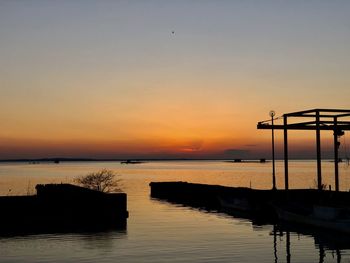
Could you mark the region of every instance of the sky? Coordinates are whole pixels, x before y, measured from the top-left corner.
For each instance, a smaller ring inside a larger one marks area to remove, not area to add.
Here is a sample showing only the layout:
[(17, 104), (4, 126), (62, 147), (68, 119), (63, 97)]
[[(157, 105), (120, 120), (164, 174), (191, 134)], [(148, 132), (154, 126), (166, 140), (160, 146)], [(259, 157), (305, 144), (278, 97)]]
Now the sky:
[[(223, 1), (190, 0), (164, 1), (96, 1), (86, 0), (36, 1), (2, 0), (0, 6), (0, 159), (60, 157), (113, 158), (270, 158), (271, 131), (256, 129), (257, 122), (269, 118), (269, 111), (273, 109), (278, 117), (284, 113), (314, 108), (331, 108), (350, 109), (350, 1), (278, 1)], [(289, 149), (293, 158), (309, 158), (315, 156), (314, 133), (291, 132)], [(323, 132), (322, 148), (326, 157), (331, 148), (331, 133)], [(276, 132), (277, 156), (282, 154), (282, 133)]]

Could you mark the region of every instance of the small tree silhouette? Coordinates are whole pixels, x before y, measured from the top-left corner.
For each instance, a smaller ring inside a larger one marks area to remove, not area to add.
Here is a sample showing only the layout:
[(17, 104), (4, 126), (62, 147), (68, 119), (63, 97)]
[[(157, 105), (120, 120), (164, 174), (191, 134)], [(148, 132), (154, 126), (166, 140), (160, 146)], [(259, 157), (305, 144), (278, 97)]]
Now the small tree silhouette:
[(102, 170), (95, 172), (90, 173), (84, 176), (78, 177), (74, 179), (75, 182), (80, 185), (87, 188), (103, 192), (119, 192), (121, 191), (120, 186), (120, 179), (115, 179), (115, 177), (119, 175), (112, 171), (113, 170), (102, 169)]

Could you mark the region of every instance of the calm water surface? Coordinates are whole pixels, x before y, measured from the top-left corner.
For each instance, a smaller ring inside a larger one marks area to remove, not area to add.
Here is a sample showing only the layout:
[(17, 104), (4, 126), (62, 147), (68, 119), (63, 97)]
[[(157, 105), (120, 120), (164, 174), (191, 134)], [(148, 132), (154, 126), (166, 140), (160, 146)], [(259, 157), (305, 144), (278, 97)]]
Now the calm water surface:
[[(34, 192), (34, 188), (37, 183), (49, 183), (72, 182), (74, 177), (104, 168), (111, 169), (117, 172), (122, 180), (122, 188), (128, 195), (128, 208), (130, 215), (126, 230), (119, 230), (91, 233), (40, 234), (22, 236), (0, 237), (0, 262), (350, 262), (350, 243), (346, 237), (327, 233), (317, 233), (309, 229), (299, 229), (277, 230), (271, 225), (256, 225), (247, 219), (235, 218), (221, 213), (210, 213), (149, 198), (149, 181), (183, 181), (234, 186), (243, 186), (264, 189), (271, 188), (271, 163), (227, 163), (219, 161), (175, 161), (173, 162), (152, 162), (134, 165), (124, 165), (114, 162), (65, 163), (55, 164), (0, 164), (0, 195), (30, 194)], [(316, 163), (308, 160), (290, 163), (290, 185), (294, 188), (315, 188)], [(345, 164), (341, 164), (340, 171), (341, 190), (350, 190), (350, 168)], [(324, 182), (333, 186), (333, 163), (325, 161), (323, 165)], [(277, 185), (283, 187), (283, 162), (277, 162)]]

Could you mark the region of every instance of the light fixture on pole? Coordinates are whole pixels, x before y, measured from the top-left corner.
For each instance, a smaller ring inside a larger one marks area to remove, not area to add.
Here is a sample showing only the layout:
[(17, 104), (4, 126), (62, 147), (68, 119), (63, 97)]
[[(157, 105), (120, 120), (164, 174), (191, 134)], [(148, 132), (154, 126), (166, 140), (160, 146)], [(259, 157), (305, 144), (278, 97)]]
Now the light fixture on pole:
[(275, 111), (271, 110), (269, 113), (270, 117), (271, 117), (272, 133), (272, 169), (273, 167), (272, 180), (273, 190), (276, 190), (276, 185), (275, 168), (275, 161), (274, 138), (274, 121)]

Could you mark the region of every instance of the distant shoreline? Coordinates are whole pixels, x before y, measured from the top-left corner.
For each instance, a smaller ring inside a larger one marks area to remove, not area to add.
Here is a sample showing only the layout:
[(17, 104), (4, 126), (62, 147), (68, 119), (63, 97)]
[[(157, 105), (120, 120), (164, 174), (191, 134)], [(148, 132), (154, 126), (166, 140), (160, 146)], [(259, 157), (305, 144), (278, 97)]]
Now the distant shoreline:
[[(154, 161), (228, 161), (234, 163), (233, 160), (236, 158), (178, 158), (148, 158), (150, 159), (144, 158), (137, 158), (133, 159), (129, 158), (122, 159), (120, 158), (114, 159), (108, 158), (104, 159), (94, 158), (63, 158), (57, 157), (59, 158), (43, 158), (31, 159), (27, 158), (19, 159), (0, 159), (0, 163), (11, 162), (27, 162), (31, 163), (44, 162), (120, 162), (128, 160), (137, 161), (147, 162)], [(241, 159), (242, 163), (254, 161), (258, 161), (261, 159), (255, 159), (251, 158), (249, 159)], [(299, 159), (288, 159), (290, 160), (301, 161), (305, 160), (306, 161), (316, 160), (312, 158), (308, 159), (305, 158)], [(283, 159), (275, 159), (279, 161), (283, 161)], [(271, 161), (271, 159), (266, 159), (267, 162)], [(326, 158), (325, 160), (331, 160)]]

